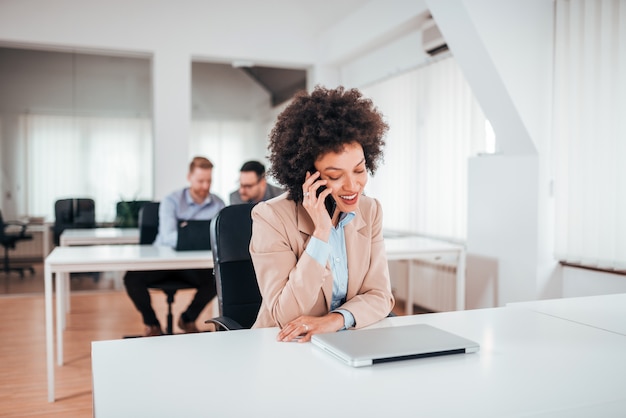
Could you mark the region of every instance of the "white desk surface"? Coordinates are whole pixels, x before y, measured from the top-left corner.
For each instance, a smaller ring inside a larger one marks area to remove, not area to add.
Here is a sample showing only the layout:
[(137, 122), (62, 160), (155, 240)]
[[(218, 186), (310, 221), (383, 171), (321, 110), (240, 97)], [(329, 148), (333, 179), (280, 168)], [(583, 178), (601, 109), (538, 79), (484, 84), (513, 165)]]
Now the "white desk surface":
[(414, 236), (403, 236), (395, 237), (385, 237), (385, 246), (388, 260), (410, 259), (419, 255), (432, 254), (451, 253), (456, 254), (465, 249), (461, 244), (454, 244), (439, 240), (424, 237)]
[(495, 308), (489, 309), (387, 318), (376, 326), (398, 326), (413, 323), (426, 323), (477, 341), (481, 346), (480, 352), (381, 364), (359, 369), (346, 366), (311, 344), (275, 342), (276, 328), (92, 342), (92, 360), (94, 415), (99, 418), (144, 416), (157, 417), (314, 417), (339, 416), (362, 417), (421, 416), (429, 417), (452, 416), (488, 417), (531, 416), (624, 416), (626, 412), (626, 364), (623, 360), (626, 344), (624, 336), (523, 309)]
[(92, 245), (83, 246), (56, 247), (45, 260), (45, 265), (51, 269), (51, 273), (68, 272), (108, 271), (131, 270), (156, 270), (190, 268), (213, 268), (213, 263), (211, 250), (199, 251), (176, 251), (169, 247), (146, 245)]
[(65, 283), (69, 278), (62, 273), (100, 271), (159, 270), (182, 269), (201, 269), (213, 267), (213, 260), (211, 251), (176, 251), (169, 247), (163, 247), (148, 245), (93, 245), (89, 246), (77, 246), (57, 247), (46, 257), (44, 265), (44, 286), (46, 337), (48, 388), (48, 402), (54, 402), (54, 339), (52, 290), (53, 274), (58, 278), (55, 282), (56, 296), (56, 320), (57, 364), (63, 365), (63, 333), (65, 314), (66, 292), (69, 287)]
[(626, 293), (621, 294), (614, 294), (594, 296), (520, 302), (508, 303), (507, 307), (523, 308), (590, 326), (621, 334), (626, 336)]
[(67, 229), (62, 232), (60, 238), (60, 246), (84, 245), (127, 244), (139, 244), (139, 232), (138, 228), (87, 228), (85, 229)]

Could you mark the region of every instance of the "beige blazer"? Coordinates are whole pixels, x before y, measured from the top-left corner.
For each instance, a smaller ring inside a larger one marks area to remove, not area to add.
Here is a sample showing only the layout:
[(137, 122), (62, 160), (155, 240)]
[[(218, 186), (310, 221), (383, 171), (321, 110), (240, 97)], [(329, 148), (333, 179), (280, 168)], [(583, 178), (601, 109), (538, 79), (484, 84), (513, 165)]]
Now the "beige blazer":
[[(252, 211), (253, 229), (250, 250), (263, 300), (254, 328), (281, 326), (301, 315), (322, 316), (330, 312), (333, 278), (329, 262), (324, 267), (304, 251), (314, 229), (314, 224), (303, 206), (287, 199), (286, 193), (278, 197), (258, 204)], [(357, 329), (374, 323), (387, 316), (395, 305), (391, 290), (388, 267), (382, 232), (382, 208), (377, 200), (362, 195), (355, 217), (344, 229), (348, 262), (348, 285), (346, 302), (340, 307), (351, 312), (355, 319)]]

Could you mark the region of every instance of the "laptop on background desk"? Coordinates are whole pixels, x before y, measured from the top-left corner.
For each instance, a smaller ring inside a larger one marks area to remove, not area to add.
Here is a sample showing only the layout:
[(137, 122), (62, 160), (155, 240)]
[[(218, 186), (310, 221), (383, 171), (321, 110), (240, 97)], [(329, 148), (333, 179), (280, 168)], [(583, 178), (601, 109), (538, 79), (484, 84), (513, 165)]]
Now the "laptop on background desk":
[(211, 250), (210, 239), (210, 226), (211, 220), (179, 220), (177, 231), (177, 241), (175, 249), (177, 251), (206, 250)]
[(313, 335), (311, 341), (315, 345), (348, 365), (355, 367), (369, 366), (373, 364), (395, 361), (437, 356), (478, 352), (480, 345), (475, 342), (426, 324), (415, 324), (405, 326), (378, 328), (363, 330), (352, 330)]

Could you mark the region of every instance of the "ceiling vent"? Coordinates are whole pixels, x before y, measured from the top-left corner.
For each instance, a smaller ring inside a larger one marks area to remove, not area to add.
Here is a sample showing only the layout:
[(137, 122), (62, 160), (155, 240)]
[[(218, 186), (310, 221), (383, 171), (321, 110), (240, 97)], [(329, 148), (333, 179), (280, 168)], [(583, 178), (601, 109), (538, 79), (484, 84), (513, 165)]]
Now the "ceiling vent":
[(431, 16), (424, 24), (422, 28), (422, 45), (425, 52), (431, 56), (433, 56), (448, 50), (447, 44), (440, 31)]

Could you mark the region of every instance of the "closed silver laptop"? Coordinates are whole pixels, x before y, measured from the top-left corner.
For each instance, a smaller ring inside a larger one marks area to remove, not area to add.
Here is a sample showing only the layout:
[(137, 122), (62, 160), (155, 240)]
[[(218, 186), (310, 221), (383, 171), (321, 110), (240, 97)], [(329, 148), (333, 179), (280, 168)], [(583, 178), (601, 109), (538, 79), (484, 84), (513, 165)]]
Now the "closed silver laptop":
[(480, 347), (478, 343), (429, 325), (423, 324), (360, 330), (351, 330), (313, 335), (311, 340), (313, 344), (350, 366), (357, 367), (367, 366), (378, 363), (436, 356), (477, 352)]

